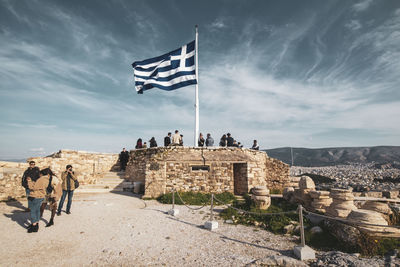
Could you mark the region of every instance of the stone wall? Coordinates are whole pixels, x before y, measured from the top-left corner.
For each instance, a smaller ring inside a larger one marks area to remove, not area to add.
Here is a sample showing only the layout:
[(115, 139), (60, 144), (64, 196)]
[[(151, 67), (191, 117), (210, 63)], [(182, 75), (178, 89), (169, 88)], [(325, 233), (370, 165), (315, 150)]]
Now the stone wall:
[[(35, 161), (37, 166), (41, 169), (49, 167), (53, 170), (58, 177), (61, 177), (61, 173), (65, 170), (66, 165), (71, 164), (81, 184), (86, 184), (95, 183), (98, 175), (111, 170), (119, 170), (118, 159), (118, 154), (98, 153), (94, 153), (82, 151), (60, 150), (60, 151), (49, 156), (45, 157), (41, 157), (29, 158), (28, 161), (33, 160)], [(12, 198), (17, 198), (25, 195), (25, 189), (21, 186), (21, 182), (23, 173), (28, 167), (27, 163), (6, 162), (0, 161), (0, 200), (6, 200)]]
[(104, 153), (96, 153), (83, 151), (61, 150), (60, 151), (49, 156), (45, 157), (41, 157), (29, 158), (28, 161), (33, 160), (40, 169), (50, 167), (57, 176), (61, 177), (61, 173), (65, 170), (68, 164), (72, 165), (80, 183), (85, 184), (93, 183), (96, 179), (96, 175), (109, 171), (113, 169), (117, 170), (119, 169), (118, 162), (118, 154)]
[(21, 180), (24, 170), (28, 167), (28, 163), (22, 163), (10, 162), (0, 161), (0, 201), (4, 200), (8, 200), (13, 198), (16, 199), (25, 196), (25, 189), (21, 185)]
[[(172, 188), (181, 191), (222, 192), (226, 191), (234, 193), (235, 189), (235, 182), (241, 188), (236, 188), (240, 193), (247, 192), (253, 187), (260, 185), (268, 186), (270, 188), (275, 188), (282, 189), (289, 179), (289, 166), (277, 160), (268, 157), (265, 152), (246, 149), (232, 148), (217, 148), (161, 147), (157, 148), (141, 149), (130, 151), (130, 160), (127, 167), (125, 178), (137, 182), (143, 182), (145, 197), (156, 197), (172, 190)], [(247, 181), (245, 185), (244, 179)]]

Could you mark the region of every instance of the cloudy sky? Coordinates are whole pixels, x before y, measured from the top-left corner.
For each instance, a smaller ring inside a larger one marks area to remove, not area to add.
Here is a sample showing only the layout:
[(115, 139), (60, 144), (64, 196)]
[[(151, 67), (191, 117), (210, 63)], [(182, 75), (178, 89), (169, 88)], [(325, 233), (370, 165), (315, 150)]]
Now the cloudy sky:
[(119, 152), (122, 147), (133, 148), (138, 137), (148, 141), (153, 135), (160, 145), (166, 132), (178, 129), (183, 133), (185, 145), (193, 145), (194, 119), (194, 85), (169, 92), (153, 88), (139, 96), (135, 91), (131, 62), (157, 56), (175, 49), (194, 39), (194, 25), (199, 24), (199, 66), (200, 132), (211, 133), (217, 142), (223, 133), (229, 132), (247, 147), (251, 146), (253, 138), (259, 140), (261, 149), (287, 146), (306, 147), (400, 145), (400, 1), (394, 0), (341, 1), (337, 0), (271, 1), (256, 0), (240, 1), (209, 1), (165, 0), (133, 1), (129, 0), (101, 1), (0, 0), (0, 160), (50, 154), (60, 149), (73, 149), (103, 152)]

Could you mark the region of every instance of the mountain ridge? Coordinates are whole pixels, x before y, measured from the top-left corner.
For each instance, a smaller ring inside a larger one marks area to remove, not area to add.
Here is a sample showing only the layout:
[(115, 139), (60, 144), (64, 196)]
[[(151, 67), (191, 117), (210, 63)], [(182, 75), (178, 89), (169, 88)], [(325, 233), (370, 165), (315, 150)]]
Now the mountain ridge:
[[(342, 165), (354, 163), (377, 163), (382, 164), (400, 162), (400, 146), (373, 146), (369, 147), (340, 147), (318, 148), (298, 148), (293, 147), (293, 166), (316, 167), (325, 166)], [(266, 149), (264, 150), (270, 157), (278, 159), (292, 166), (291, 147), (281, 147), (283, 148)]]

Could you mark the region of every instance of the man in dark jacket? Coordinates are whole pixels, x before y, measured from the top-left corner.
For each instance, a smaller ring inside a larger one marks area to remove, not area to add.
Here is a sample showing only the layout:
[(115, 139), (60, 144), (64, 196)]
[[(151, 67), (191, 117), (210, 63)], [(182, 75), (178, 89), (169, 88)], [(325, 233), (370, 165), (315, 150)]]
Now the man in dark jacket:
[[(29, 195), (30, 191), (28, 187), (27, 179), (29, 176), (34, 183), (40, 176), (40, 172), (39, 168), (35, 166), (35, 162), (34, 161), (30, 161), (29, 163), (29, 167), (25, 171), (22, 177), (22, 185), (25, 189), (26, 193), (26, 196), (29, 197)], [(29, 206), (27, 210), (29, 213), (30, 209)]]
[(129, 153), (124, 147), (119, 156), (119, 158), (121, 166), (121, 170), (124, 171), (125, 171), (127, 163), (129, 160)]
[(234, 139), (232, 138), (230, 133), (228, 133), (227, 136), (227, 147), (232, 147), (234, 142)]
[(164, 138), (164, 146), (166, 147), (170, 145), (171, 143), (171, 132), (167, 133), (169, 134)]

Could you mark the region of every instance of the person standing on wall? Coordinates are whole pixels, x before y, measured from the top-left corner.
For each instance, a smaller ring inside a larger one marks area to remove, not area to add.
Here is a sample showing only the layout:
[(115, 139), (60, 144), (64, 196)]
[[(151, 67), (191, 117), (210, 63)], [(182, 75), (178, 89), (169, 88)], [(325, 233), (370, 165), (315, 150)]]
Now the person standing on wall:
[(125, 171), (127, 163), (129, 160), (129, 153), (124, 147), (119, 156), (119, 158), (121, 166), (121, 170), (124, 171)]
[(68, 200), (66, 209), (66, 213), (68, 214), (72, 213), (70, 211), (71, 207), (73, 194), (75, 189), (75, 181), (77, 181), (77, 178), (72, 170), (72, 166), (71, 165), (67, 165), (66, 167), (66, 171), (63, 172), (61, 176), (62, 184), (62, 188), (63, 190), (60, 202), (58, 208), (57, 215), (60, 216), (61, 212), (65, 199), (68, 193)]
[(40, 171), (40, 176), (35, 182), (28, 176), (27, 179), (28, 187), (30, 191), (28, 199), (30, 209), (31, 219), (31, 223), (28, 227), (28, 233), (38, 232), (39, 228), (40, 212), (41, 204), (46, 194), (46, 190), (49, 183), (50, 175), (51, 172), (50, 167)]
[[(39, 168), (35, 166), (35, 162), (34, 161), (30, 161), (29, 163), (29, 167), (25, 171), (22, 177), (22, 185), (25, 189), (27, 198), (29, 197), (30, 190), (28, 186), (27, 178), (31, 178), (31, 179), (34, 183), (40, 176), (40, 172)], [(28, 208), (25, 210), (28, 212), (30, 211), (29, 202), (28, 200)]]
[(171, 132), (168, 132), (168, 134), (164, 139), (164, 146), (166, 147), (170, 145), (171, 143)]

